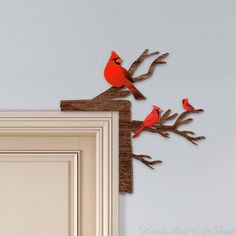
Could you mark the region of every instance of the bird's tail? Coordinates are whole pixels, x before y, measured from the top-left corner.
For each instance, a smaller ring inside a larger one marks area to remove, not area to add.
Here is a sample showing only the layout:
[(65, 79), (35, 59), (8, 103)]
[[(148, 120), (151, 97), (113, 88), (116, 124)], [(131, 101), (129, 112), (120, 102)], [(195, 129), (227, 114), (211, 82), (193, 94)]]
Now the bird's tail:
[(130, 81), (129, 83), (126, 84), (128, 85), (126, 85), (130, 91), (133, 95), (136, 100), (142, 100), (147, 98), (133, 85)]
[(146, 126), (141, 126), (135, 133), (132, 137), (134, 138), (138, 136), (145, 127)]

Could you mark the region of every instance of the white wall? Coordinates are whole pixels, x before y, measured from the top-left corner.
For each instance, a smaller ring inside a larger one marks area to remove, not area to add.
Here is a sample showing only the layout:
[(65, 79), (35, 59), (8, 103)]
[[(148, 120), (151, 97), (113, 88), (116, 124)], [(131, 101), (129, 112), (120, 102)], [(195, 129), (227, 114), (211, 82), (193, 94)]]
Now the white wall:
[[(163, 160), (163, 164), (153, 171), (134, 161), (134, 194), (120, 196), (120, 236), (166, 235), (170, 234), (209, 235), (215, 232), (219, 235), (231, 235), (227, 230), (236, 230), (235, 157), (235, 89), (236, 43), (236, 3), (232, 0), (194, 0), (165, 1), (157, 0), (144, 1), (130, 0), (111, 1), (107, 0), (98, 1), (92, 0), (42, 0), (38, 1), (26, 0), (0, 0), (0, 109), (19, 110), (59, 109), (59, 102), (63, 99), (77, 99), (90, 98), (106, 89), (108, 85), (103, 77), (103, 70), (111, 50), (116, 50), (124, 60), (124, 66), (128, 66), (145, 48), (171, 53), (167, 65), (159, 67), (154, 76), (149, 80), (136, 85), (149, 99), (144, 102), (133, 102), (133, 119), (143, 119), (155, 103), (165, 109), (172, 108), (176, 111), (181, 111), (180, 100), (184, 97), (189, 97), (194, 105), (207, 109), (204, 115), (195, 116), (196, 121), (187, 128), (207, 136), (207, 140), (202, 142), (196, 147), (179, 137), (174, 136), (169, 140), (150, 134), (144, 134), (133, 142), (135, 152), (149, 154), (155, 158)], [(147, 64), (138, 72), (145, 71)], [(206, 233), (204, 227), (211, 231)], [(189, 227), (190, 231), (182, 232)], [(215, 231), (215, 227), (221, 227)]]

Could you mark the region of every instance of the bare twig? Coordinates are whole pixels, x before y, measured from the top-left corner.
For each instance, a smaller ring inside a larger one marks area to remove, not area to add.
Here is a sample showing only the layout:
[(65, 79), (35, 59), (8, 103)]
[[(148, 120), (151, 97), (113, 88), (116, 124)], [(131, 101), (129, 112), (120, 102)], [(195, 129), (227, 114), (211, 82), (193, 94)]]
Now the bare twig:
[(171, 114), (171, 109), (169, 109), (161, 116), (159, 124), (162, 125), (163, 125), (167, 122), (175, 119), (178, 115), (179, 114), (175, 113), (173, 115), (169, 115)]
[(165, 64), (167, 62), (163, 61), (169, 54), (170, 53), (166, 53), (164, 54), (163, 54), (156, 58), (151, 64), (147, 72), (143, 74), (133, 78), (134, 83), (135, 82), (139, 82), (147, 79), (151, 77), (152, 76), (155, 69), (157, 65), (161, 64)]
[(152, 169), (154, 169), (153, 165), (154, 167), (154, 165), (162, 163), (162, 161), (160, 160), (153, 160), (155, 161), (146, 160), (145, 158), (151, 159), (151, 157), (147, 155), (140, 154), (140, 155), (133, 154), (133, 158), (139, 161), (140, 161), (147, 166)]
[(133, 62), (128, 70), (129, 73), (132, 78), (134, 74), (137, 69), (144, 60), (149, 57), (155, 55), (159, 54), (159, 52), (158, 51), (151, 53), (147, 53), (150, 51), (147, 49), (137, 58), (139, 59), (137, 59)]

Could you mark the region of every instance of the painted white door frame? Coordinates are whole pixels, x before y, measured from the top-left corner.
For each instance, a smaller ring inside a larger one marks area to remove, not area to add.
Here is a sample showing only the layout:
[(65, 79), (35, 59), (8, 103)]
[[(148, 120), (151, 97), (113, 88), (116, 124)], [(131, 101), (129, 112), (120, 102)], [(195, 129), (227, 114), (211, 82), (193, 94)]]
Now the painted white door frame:
[[(96, 236), (118, 236), (118, 170), (119, 172), (118, 163), (118, 112), (80, 112), (38, 111), (5, 111), (0, 113), (0, 136), (5, 137), (11, 135), (34, 134), (38, 135), (41, 134), (64, 134), (80, 136), (87, 135), (94, 135), (96, 138), (96, 218)], [(1, 152), (5, 150), (0, 150)]]

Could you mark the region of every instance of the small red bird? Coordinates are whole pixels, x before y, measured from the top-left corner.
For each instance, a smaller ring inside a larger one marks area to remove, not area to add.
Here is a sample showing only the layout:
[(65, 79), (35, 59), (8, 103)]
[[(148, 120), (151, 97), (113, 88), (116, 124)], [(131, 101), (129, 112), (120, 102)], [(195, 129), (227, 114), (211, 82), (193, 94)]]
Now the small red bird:
[(133, 136), (133, 138), (137, 137), (145, 127), (148, 127), (154, 125), (158, 123), (160, 119), (162, 110), (157, 106), (153, 106), (153, 109), (151, 113), (147, 116), (143, 122), (142, 126), (137, 130)]
[(122, 60), (113, 50), (110, 57), (110, 58), (105, 68), (104, 73), (106, 80), (113, 86), (118, 87), (122, 87), (124, 86), (128, 88), (133, 95), (135, 99), (139, 100), (143, 99), (147, 99), (146, 98), (132, 83), (133, 80), (132, 79), (129, 73), (126, 69), (121, 66)]
[(196, 109), (188, 102), (188, 98), (184, 98), (182, 101), (182, 105), (185, 110), (189, 111), (193, 111)]

